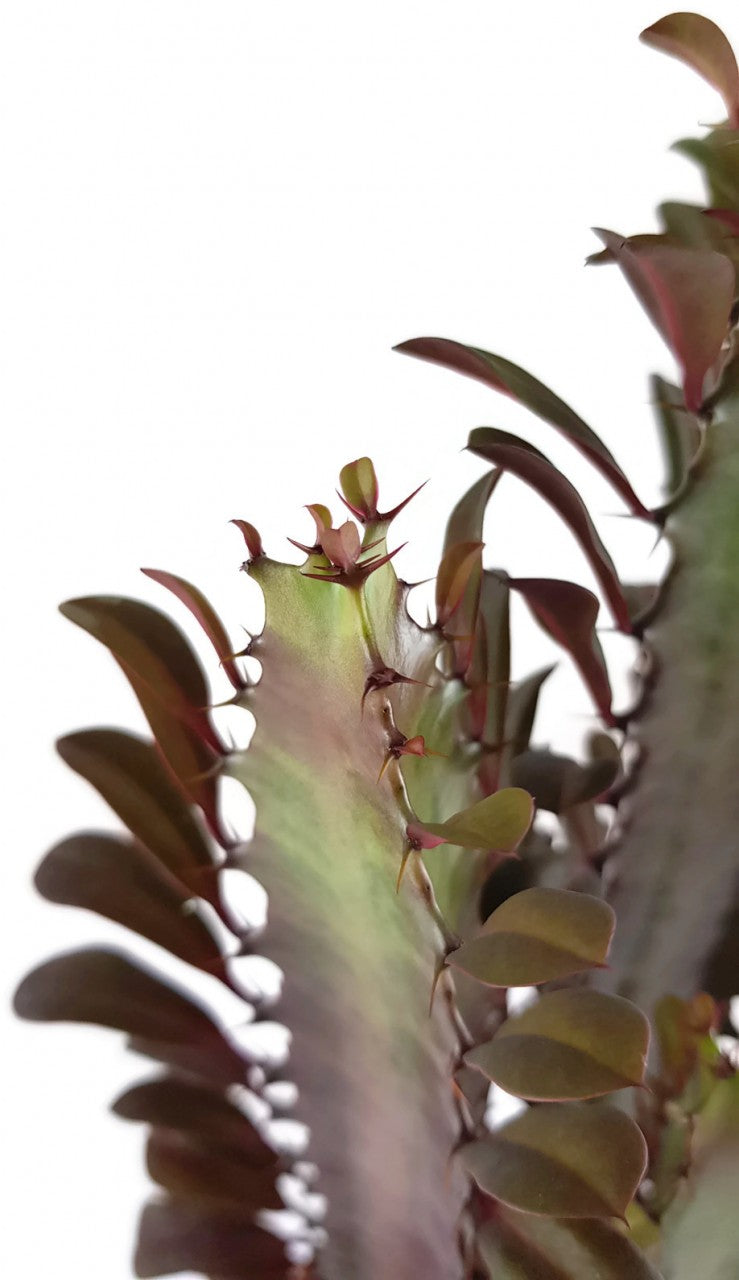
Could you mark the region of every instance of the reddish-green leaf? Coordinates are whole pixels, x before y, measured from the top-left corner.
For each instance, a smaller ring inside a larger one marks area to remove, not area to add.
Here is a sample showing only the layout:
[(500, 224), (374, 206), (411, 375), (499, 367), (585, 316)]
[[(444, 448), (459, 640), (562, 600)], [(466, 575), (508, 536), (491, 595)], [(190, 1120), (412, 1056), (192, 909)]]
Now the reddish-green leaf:
[(691, 12), (677, 12), (666, 16), (644, 30), (639, 37), (646, 43), (682, 61), (695, 70), (719, 92), (725, 104), (730, 124), (733, 129), (739, 128), (739, 71), (734, 53), (725, 35), (714, 22), (700, 14)]
[(464, 620), (466, 625), (473, 627), (479, 593), (482, 570), (481, 555), (483, 543), (477, 542), (454, 543), (445, 553), (440, 564), (436, 580), (436, 603), (438, 623), (442, 628), (446, 626), (468, 592), (472, 595), (471, 608), (472, 617)]
[(92, 729), (70, 734), (58, 741), (57, 748), (63, 760), (98, 791), (132, 833), (186, 885), (200, 895), (212, 900), (216, 891), (213, 857), (209, 845), (192, 812), (162, 764), (157, 752), (151, 743), (133, 734), (113, 729)]
[(648, 244), (633, 242), (603, 228), (595, 231), (620, 267), (643, 307), (673, 353), (681, 368), (686, 407), (693, 413), (699, 412), (703, 398), (703, 384), (708, 371), (718, 358), (727, 332), (734, 295), (735, 275), (731, 261), (716, 251), (678, 246), (656, 237)]
[(247, 1062), (228, 1041), (206, 1011), (179, 988), (164, 981), (152, 971), (132, 962), (124, 952), (91, 948), (65, 954), (49, 961), (32, 971), (22, 982), (15, 995), (15, 1008), (19, 1016), (36, 1021), (69, 1021), (96, 1024), (123, 1031), (135, 1039), (194, 1048), (207, 1055), (214, 1069), (234, 1082), (243, 1083)]
[(410, 823), (407, 833), (424, 847), (434, 847), (439, 844), (448, 843), (471, 849), (486, 849), (509, 853), (514, 851), (530, 827), (533, 816), (533, 806), (530, 795), (519, 788), (505, 788), (485, 798), (441, 823)]
[(253, 1167), (239, 1148), (219, 1144), (210, 1139), (203, 1144), (190, 1134), (156, 1127), (148, 1139), (146, 1151), (146, 1166), (150, 1177), (174, 1196), (235, 1209), (245, 1213), (285, 1207), (276, 1189), (273, 1173), (268, 1169)]
[(483, 427), (472, 430), (467, 446), (472, 452), (515, 474), (538, 492), (559, 514), (575, 536), (604, 592), (619, 627), (626, 632), (630, 632), (630, 620), (614, 565), (593, 524), (582, 500), (571, 482), (538, 451), (516, 436), (491, 428)]
[(200, 624), (210, 640), (231, 683), (238, 692), (244, 689), (246, 683), (234, 660), (233, 647), (221, 620), (203, 593), (195, 586), (184, 579), (166, 571), (144, 568), (143, 573), (169, 590), (187, 607)]
[(509, 897), (488, 919), (479, 934), (447, 957), (449, 964), (492, 986), (523, 986), (539, 984), (604, 965), (615, 926), (614, 912), (604, 901), (586, 894), (565, 890), (534, 887)]
[(247, 521), (240, 519), (233, 519), (229, 522), (234, 524), (241, 532), (246, 544), (250, 559), (255, 559), (264, 554), (264, 551), (260, 535), (256, 527)]
[(379, 497), (379, 487), (373, 463), (369, 457), (362, 457), (344, 466), (340, 473), (340, 483), (344, 499), (355, 516), (364, 522), (375, 520), (378, 514), (377, 505)]
[(532, 1100), (584, 1099), (598, 1096), (643, 1082), (649, 1038), (649, 1025), (643, 1014), (629, 1000), (584, 989), (565, 989), (544, 994), (521, 1014), (506, 1020), (493, 1039), (469, 1052), (464, 1061), (478, 1069), (509, 1093)]
[(117, 1099), (112, 1109), (121, 1118), (189, 1133), (194, 1138), (239, 1149), (252, 1167), (274, 1170), (278, 1159), (276, 1152), (266, 1144), (247, 1117), (220, 1092), (203, 1084), (172, 1076), (165, 1076), (146, 1081), (128, 1090)]
[(663, 1280), (660, 1275), (623, 1231), (602, 1220), (572, 1219), (555, 1219), (516, 1211), (498, 1203), (494, 1207), (491, 1218), (476, 1238), (481, 1254), (496, 1280)]
[(511, 753), (515, 756), (528, 747), (537, 711), (538, 701), (542, 686), (554, 669), (554, 666), (547, 666), (513, 685), (509, 693), (506, 717), (506, 739), (510, 744)]
[(473, 689), (478, 686), (482, 695), (481, 719), (476, 736), (489, 746), (501, 748), (506, 736), (506, 717), (510, 688), (510, 615), (508, 582), (506, 576), (496, 572), (487, 571), (482, 574), (475, 650), (468, 680)]
[(502, 357), (452, 340), (426, 337), (401, 343), (394, 349), (470, 376), (519, 401), (538, 416), (564, 434), (610, 482), (634, 513), (648, 517), (649, 513), (640, 501), (613, 456), (596, 434), (571, 408), (548, 388), (523, 369)]
[(462, 1149), (461, 1156), (464, 1165), (484, 1191), (514, 1208), (545, 1216), (583, 1218), (623, 1217), (645, 1170), (647, 1153), (645, 1141), (639, 1129), (622, 1111), (600, 1104), (561, 1103), (540, 1105), (528, 1110), (491, 1135)]
[(650, 388), (667, 472), (666, 487), (667, 494), (671, 497), (681, 492), (686, 482), (691, 466), (701, 443), (700, 426), (696, 419), (686, 411), (679, 388), (658, 375), (653, 375), (650, 381)]
[(251, 1221), (247, 1213), (230, 1213), (196, 1206), (177, 1200), (147, 1204), (142, 1215), (135, 1261), (135, 1274), (142, 1279), (193, 1270), (223, 1280), (287, 1280), (289, 1272), (281, 1242)]
[(229, 983), (225, 963), (215, 938), (192, 906), (192, 892), (143, 846), (114, 836), (89, 833), (69, 837), (50, 850), (36, 872), (35, 883), (38, 890), (49, 901), (85, 908), (117, 922), (158, 944), (182, 959)]

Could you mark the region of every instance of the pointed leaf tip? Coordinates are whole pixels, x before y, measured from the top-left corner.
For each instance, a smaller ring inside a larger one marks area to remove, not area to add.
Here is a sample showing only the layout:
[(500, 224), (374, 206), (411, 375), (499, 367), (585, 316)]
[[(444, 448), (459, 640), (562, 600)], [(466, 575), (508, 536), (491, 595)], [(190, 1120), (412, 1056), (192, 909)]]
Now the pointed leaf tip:
[(142, 573), (169, 590), (185, 605), (200, 624), (215, 649), (221, 665), (233, 687), (239, 692), (246, 687), (246, 683), (234, 661), (233, 649), (222, 621), (206, 597), (198, 588), (181, 577), (165, 571), (142, 567)]
[(416, 840), (425, 848), (431, 848), (441, 843), (446, 843), (472, 849), (484, 849), (504, 853), (514, 853), (530, 826), (533, 819), (533, 803), (530, 795), (520, 788), (510, 787), (496, 792), (441, 823), (411, 823), (408, 829), (409, 837)]
[(739, 71), (733, 49), (723, 32), (714, 22), (700, 14), (691, 12), (676, 12), (666, 16), (641, 32), (640, 38), (644, 43), (680, 60), (693, 69), (717, 90), (723, 99), (732, 128), (739, 128)]
[(340, 473), (340, 483), (344, 498), (353, 514), (364, 523), (377, 519), (378, 513), (379, 486), (373, 463), (369, 457), (362, 457), (344, 466)]
[(264, 551), (260, 534), (253, 524), (241, 519), (233, 519), (229, 522), (233, 524), (242, 532), (249, 554), (251, 560), (256, 559), (264, 554)]

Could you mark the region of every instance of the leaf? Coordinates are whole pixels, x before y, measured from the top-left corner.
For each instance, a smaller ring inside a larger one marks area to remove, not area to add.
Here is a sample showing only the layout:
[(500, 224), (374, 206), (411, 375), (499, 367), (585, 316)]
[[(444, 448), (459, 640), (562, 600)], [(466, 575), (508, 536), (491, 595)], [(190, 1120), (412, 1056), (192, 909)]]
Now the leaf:
[(97, 1024), (122, 1031), (132, 1037), (206, 1051), (215, 1069), (236, 1083), (243, 1083), (248, 1061), (235, 1050), (204, 1009), (176, 986), (160, 979), (154, 971), (132, 962), (124, 952), (91, 948), (67, 953), (44, 963), (26, 976), (16, 992), (14, 1006), (18, 1016), (35, 1021), (67, 1021)]
[(471, 609), (472, 617), (465, 620), (465, 625), (473, 629), (482, 572), (481, 553), (483, 544), (479, 542), (454, 543), (445, 553), (439, 567), (436, 580), (436, 604), (438, 625), (444, 629), (468, 592), (472, 595)]
[(691, 412), (700, 412), (706, 374), (718, 358), (727, 332), (734, 295), (735, 273), (730, 260), (715, 251), (677, 246), (669, 242), (636, 244), (608, 230), (596, 229), (596, 233), (613, 256), (639, 300), (681, 367), (686, 408)]
[(514, 784), (530, 792), (538, 807), (556, 814), (564, 813), (573, 806), (595, 799), (610, 787), (619, 773), (619, 762), (617, 758), (602, 759), (583, 765), (568, 757), (555, 755), (548, 751), (539, 749), (526, 751), (515, 757), (511, 764), (511, 779)]
[(239, 1149), (252, 1167), (267, 1170), (277, 1168), (277, 1153), (266, 1144), (248, 1118), (218, 1091), (202, 1084), (171, 1076), (163, 1076), (144, 1082), (124, 1092), (113, 1105), (113, 1112), (121, 1118), (185, 1132), (206, 1143), (211, 1141)]
[(375, 520), (378, 514), (377, 505), (379, 498), (379, 487), (373, 463), (369, 457), (363, 457), (344, 466), (340, 473), (340, 483), (345, 501), (355, 516), (364, 522)]
[(532, 798), (520, 788), (505, 788), (479, 801), (467, 809), (453, 815), (443, 823), (409, 823), (409, 835), (423, 842), (424, 836), (429, 835), (434, 838), (433, 844), (448, 843), (471, 849), (483, 848), (500, 852), (513, 852), (530, 827), (533, 816)]
[(217, 900), (214, 859), (209, 845), (186, 802), (170, 778), (152, 744), (134, 734), (114, 729), (89, 729), (68, 735), (57, 742), (57, 750), (67, 765), (94, 786), (124, 824), (176, 877), (195, 892), (211, 901)]
[(643, 1014), (629, 1000), (584, 989), (565, 989), (544, 994), (520, 1015), (507, 1019), (491, 1041), (468, 1052), (464, 1061), (478, 1069), (507, 1092), (530, 1100), (587, 1099), (643, 1082), (649, 1038), (649, 1025)]
[(600, 1104), (560, 1103), (540, 1105), (528, 1110), (486, 1138), (476, 1141), (461, 1150), (462, 1163), (484, 1191), (511, 1207), (544, 1216), (582, 1218), (623, 1217), (643, 1175), (647, 1156), (646, 1144), (638, 1127), (622, 1111)]
[(522, 595), (534, 616), (546, 632), (571, 655), (599, 711), (607, 723), (613, 724), (610, 683), (601, 647), (595, 629), (599, 608), (597, 596), (578, 584), (563, 580), (536, 578), (511, 578), (509, 582), (510, 587)]
[(264, 551), (260, 535), (256, 527), (247, 521), (240, 519), (233, 519), (229, 522), (234, 524), (241, 532), (246, 544), (250, 559), (255, 559), (263, 555)]
[(466, 374), (519, 401), (538, 416), (561, 432), (609, 481), (635, 514), (649, 518), (649, 512), (640, 501), (613, 456), (596, 434), (570, 407), (543, 384), (517, 365), (497, 355), (447, 339), (425, 337), (402, 343), (393, 349)]
[(284, 1203), (275, 1186), (274, 1175), (269, 1169), (254, 1168), (240, 1149), (215, 1143), (211, 1138), (203, 1144), (189, 1134), (156, 1127), (149, 1137), (146, 1150), (146, 1167), (151, 1178), (175, 1197), (238, 1210), (243, 1214), (284, 1207)]
[(187, 607), (200, 624), (213, 645), (221, 664), (233, 687), (240, 693), (247, 685), (234, 660), (233, 648), (220, 618), (202, 592), (184, 579), (166, 571), (144, 568), (143, 573), (169, 590)]
[(502, 748), (506, 734), (506, 717), (510, 688), (510, 614), (508, 581), (505, 576), (493, 571), (487, 571), (482, 574), (475, 649), (471, 666), (467, 679), (475, 695), (477, 685), (482, 695), (482, 714), (474, 735), (488, 746)]
[(683, 490), (689, 475), (691, 465), (699, 448), (701, 440), (700, 428), (696, 419), (686, 411), (679, 389), (655, 373), (650, 380), (651, 399), (654, 406), (667, 473), (666, 490), (668, 495), (673, 496)]
[(701, 139), (682, 139), (673, 144), (673, 150), (687, 157), (702, 167), (708, 185), (710, 205), (731, 212), (736, 212), (739, 205), (739, 156), (734, 133), (718, 129)]
[[(458, 564), (463, 570), (464, 554), (454, 550), (460, 546), (483, 546), (482, 537), (486, 506), (502, 473), (493, 469), (483, 476), (470, 487), (453, 509), (446, 526), (442, 563), (448, 574), (452, 564)], [(454, 669), (459, 675), (464, 675), (470, 663), (473, 650), (473, 637), (476, 628), (481, 587), (484, 580), (481, 558), (472, 556), (469, 578), (456, 610), (454, 632), (463, 638), (454, 644)], [(444, 609), (444, 598), (449, 586), (440, 586), (437, 578), (437, 615), (440, 607)]]
[(131, 929), (182, 959), (230, 984), (224, 960), (216, 940), (193, 908), (192, 891), (179, 881), (146, 848), (119, 837), (96, 834), (79, 834), (63, 841), (50, 850), (36, 872), (35, 883), (38, 890), (47, 900), (88, 909)]
[(614, 565), (600, 538), (578, 493), (570, 481), (539, 452), (517, 437), (492, 428), (482, 427), (471, 431), (467, 447), (474, 453), (513, 473), (530, 485), (557, 511), (575, 536), (604, 592), (619, 627), (628, 634), (630, 630), (628, 613)]
[(465, 943), (448, 957), (449, 964), (492, 986), (526, 986), (539, 984), (604, 965), (615, 926), (614, 912), (604, 901), (586, 894), (567, 890), (534, 887), (523, 891), (506, 900), (487, 920), (477, 937)]
[(482, 1257), (496, 1280), (663, 1280), (624, 1232), (601, 1220), (545, 1218), (537, 1215), (525, 1214), (498, 1204), (491, 1220), (483, 1228), (477, 1238)]
[(668, 15), (641, 32), (640, 40), (678, 59), (694, 69), (717, 90), (723, 99), (732, 129), (739, 128), (739, 71), (734, 53), (725, 35), (714, 22), (700, 14), (689, 12), (679, 12)]
[(143, 1278), (193, 1271), (227, 1280), (288, 1280), (289, 1271), (281, 1242), (250, 1220), (249, 1216), (202, 1208), (178, 1201), (153, 1202), (144, 1208), (139, 1229), (139, 1240), (134, 1261), (136, 1277)]
[(540, 670), (513, 685), (509, 694), (506, 718), (506, 738), (511, 747), (511, 751), (514, 756), (525, 750), (528, 746), (533, 729), (541, 688), (555, 667), (551, 665)]

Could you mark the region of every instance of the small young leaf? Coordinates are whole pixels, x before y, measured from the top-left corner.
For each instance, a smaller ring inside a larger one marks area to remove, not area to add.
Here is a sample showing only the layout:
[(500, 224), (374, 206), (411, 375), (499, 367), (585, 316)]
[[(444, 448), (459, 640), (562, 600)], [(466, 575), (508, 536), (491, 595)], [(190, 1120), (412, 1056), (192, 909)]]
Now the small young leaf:
[(474, 453), (513, 473), (530, 485), (556, 510), (568, 526), (579, 543), (608, 601), (618, 626), (628, 634), (630, 630), (630, 620), (614, 565), (593, 524), (582, 500), (571, 482), (538, 451), (516, 436), (492, 428), (482, 427), (471, 431), (467, 447)]
[(623, 1112), (600, 1104), (561, 1103), (540, 1105), (528, 1110), (492, 1134), (461, 1149), (462, 1162), (484, 1191), (513, 1208), (545, 1216), (581, 1218), (622, 1218), (646, 1168), (647, 1147), (639, 1128)]
[[(533, 816), (533, 805), (530, 795), (519, 788), (504, 788), (440, 823), (410, 823), (408, 829), (409, 837), (418, 839), (423, 847), (433, 847), (438, 844), (447, 843), (470, 849), (487, 849), (505, 853), (514, 851), (530, 827)], [(434, 842), (430, 845), (423, 845), (424, 835), (430, 835)]]
[(718, 91), (725, 103), (730, 125), (734, 129), (739, 128), (739, 72), (733, 50), (722, 30), (711, 20), (698, 13), (678, 12), (666, 16), (641, 32), (640, 39), (645, 43), (678, 59), (694, 69)]
[(613, 256), (642, 305), (679, 363), (682, 373), (686, 408), (691, 412), (699, 412), (703, 398), (703, 384), (708, 371), (718, 358), (727, 332), (734, 295), (735, 275), (731, 261), (716, 251), (683, 247), (657, 238), (648, 245), (636, 243), (605, 229), (596, 229), (596, 233)]
[(604, 965), (615, 926), (615, 915), (606, 902), (586, 894), (567, 890), (534, 887), (523, 891), (508, 899), (488, 918), (479, 934), (449, 955), (447, 963), (492, 986), (521, 986), (536, 985)]
[(584, 989), (566, 989), (547, 993), (521, 1014), (506, 1020), (493, 1039), (469, 1052), (464, 1059), (509, 1093), (531, 1100), (588, 1099), (643, 1082), (649, 1038), (649, 1025), (643, 1014), (629, 1000)]
[(534, 616), (546, 632), (572, 656), (597, 707), (606, 722), (612, 723), (610, 684), (601, 647), (595, 629), (599, 608), (597, 596), (578, 584), (563, 580), (534, 578), (509, 579), (509, 586), (522, 595)]
[(517, 400), (559, 431), (606, 477), (634, 513), (649, 518), (649, 513), (640, 501), (613, 456), (596, 434), (571, 408), (547, 387), (514, 363), (486, 351), (447, 339), (425, 337), (401, 343), (395, 350), (454, 370), (476, 379), (496, 390)]
[(379, 487), (373, 463), (369, 457), (362, 457), (344, 466), (340, 473), (340, 483), (344, 498), (355, 516), (364, 522), (375, 520), (378, 514), (377, 507), (379, 496)]

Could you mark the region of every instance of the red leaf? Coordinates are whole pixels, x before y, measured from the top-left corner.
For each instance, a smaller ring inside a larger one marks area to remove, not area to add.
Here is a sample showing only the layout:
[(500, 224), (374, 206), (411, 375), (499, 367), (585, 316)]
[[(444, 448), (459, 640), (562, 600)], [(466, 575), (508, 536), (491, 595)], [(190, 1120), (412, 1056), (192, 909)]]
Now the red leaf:
[(233, 687), (239, 692), (246, 687), (246, 683), (234, 661), (233, 649), (223, 624), (205, 596), (199, 589), (182, 578), (165, 571), (143, 568), (142, 572), (150, 578), (170, 590), (190, 611), (200, 624), (213, 645), (220, 661)]
[(640, 38), (644, 43), (661, 50), (691, 66), (720, 93), (724, 101), (732, 128), (739, 128), (739, 72), (734, 52), (725, 35), (715, 23), (700, 14), (689, 12), (678, 12), (666, 16), (641, 32)]

